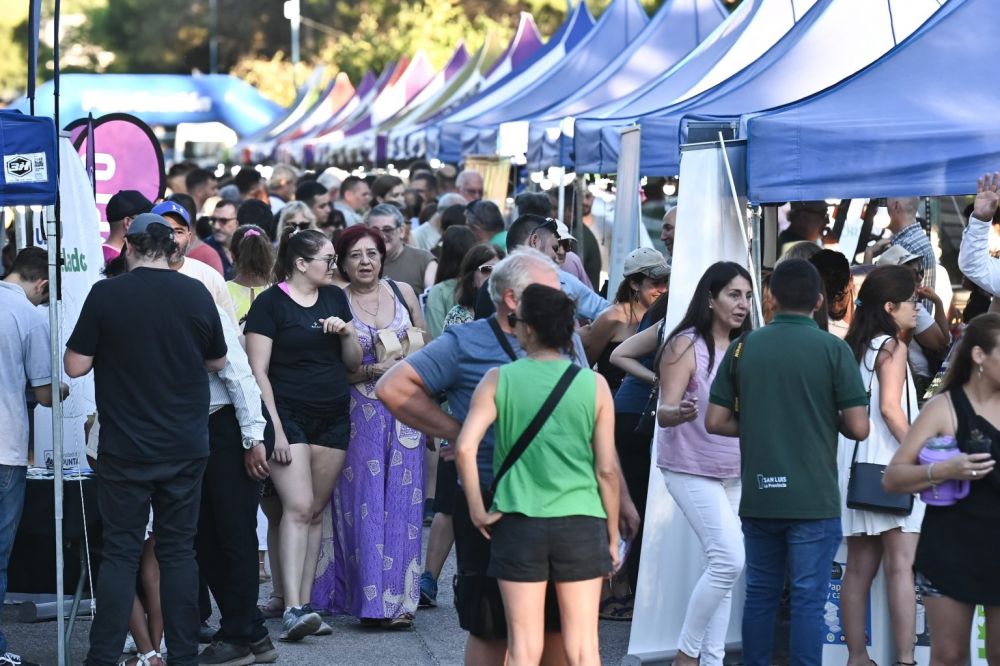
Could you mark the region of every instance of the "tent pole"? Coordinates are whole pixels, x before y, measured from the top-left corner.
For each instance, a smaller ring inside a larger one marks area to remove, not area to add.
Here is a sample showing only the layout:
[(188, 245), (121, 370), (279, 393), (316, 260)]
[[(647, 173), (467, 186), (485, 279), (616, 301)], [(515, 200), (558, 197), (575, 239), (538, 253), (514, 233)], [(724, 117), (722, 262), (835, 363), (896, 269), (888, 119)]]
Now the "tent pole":
[(47, 221), (50, 297), (50, 336), (52, 375), (54, 387), (52, 398), (52, 407), (54, 522), (56, 557), (57, 658), (58, 666), (66, 666), (66, 638), (64, 594), (63, 507), (63, 414), (61, 388), (62, 369), (60, 324), (61, 320), (61, 239), (60, 218), (61, 214), (60, 171), (61, 138), (60, 133), (60, 0), (55, 0), (53, 21), (54, 31), (54, 118), (57, 136), (56, 155), (56, 198), (53, 218)]
[(566, 223), (564, 218), (565, 202), (565, 189), (563, 183), (565, 172), (565, 168), (561, 166), (557, 168), (559, 177), (558, 188), (558, 210), (555, 217), (561, 222)]
[[(756, 285), (762, 285), (762, 273), (761, 269), (762, 265), (761, 228), (761, 208), (758, 206), (753, 206), (750, 213), (751, 247), (752, 274), (756, 281)], [(755, 321), (753, 326), (758, 327), (763, 325), (764, 321)], [(758, 312), (758, 308), (754, 308), (753, 313), (756, 319)], [(761, 294), (755, 294), (755, 300), (760, 301)]]

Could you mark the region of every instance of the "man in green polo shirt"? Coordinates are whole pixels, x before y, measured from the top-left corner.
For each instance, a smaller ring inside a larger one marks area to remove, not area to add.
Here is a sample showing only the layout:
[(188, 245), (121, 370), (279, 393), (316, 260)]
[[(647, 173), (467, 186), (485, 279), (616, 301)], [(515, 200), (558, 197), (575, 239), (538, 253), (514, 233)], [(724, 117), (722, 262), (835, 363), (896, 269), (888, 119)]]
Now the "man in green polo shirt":
[[(787, 564), (791, 591), (791, 663), (797, 666), (821, 665), (824, 627), (822, 620), (833, 558), (842, 539), (837, 461), (838, 431), (855, 440), (868, 436), (867, 394), (852, 354), (846, 343), (818, 328), (811, 315), (823, 305), (820, 275), (808, 261), (793, 259), (778, 264), (770, 280), (778, 314), (770, 324), (747, 335), (737, 369), (738, 392), (734, 391), (732, 370), (734, 345), (726, 353), (711, 389), (705, 427), (712, 433), (740, 437), (742, 462), (742, 496), (740, 510), (745, 540), (747, 589), (743, 620), (743, 654), (745, 666), (771, 666), (773, 628)], [(738, 395), (739, 415), (733, 410)]]

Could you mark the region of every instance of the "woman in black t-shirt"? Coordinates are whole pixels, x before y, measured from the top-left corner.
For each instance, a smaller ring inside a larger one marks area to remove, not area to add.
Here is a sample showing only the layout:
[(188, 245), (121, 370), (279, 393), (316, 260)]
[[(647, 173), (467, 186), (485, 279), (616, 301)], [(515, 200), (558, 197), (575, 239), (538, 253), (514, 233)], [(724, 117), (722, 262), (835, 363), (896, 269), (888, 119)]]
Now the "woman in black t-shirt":
[(280, 529), (279, 566), (285, 597), (281, 640), (298, 640), (321, 629), (321, 619), (307, 606), (319, 553), (321, 527), (318, 518), (341, 471), (350, 435), (348, 373), (358, 370), (362, 356), (345, 293), (332, 283), (337, 262), (332, 243), (320, 231), (289, 228), (281, 241), (275, 271), (275, 285), (258, 295), (248, 313), (245, 327), (247, 351), (254, 374), (275, 428), (275, 445), (271, 475), (283, 509)]

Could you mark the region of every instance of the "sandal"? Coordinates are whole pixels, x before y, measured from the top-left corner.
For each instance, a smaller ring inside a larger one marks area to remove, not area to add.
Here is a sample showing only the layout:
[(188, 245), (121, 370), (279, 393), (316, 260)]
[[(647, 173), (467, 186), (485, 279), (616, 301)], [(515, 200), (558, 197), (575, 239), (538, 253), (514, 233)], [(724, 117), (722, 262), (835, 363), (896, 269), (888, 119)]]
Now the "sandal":
[(283, 597), (271, 594), (265, 604), (257, 606), (264, 619), (282, 618), (285, 609)]
[(403, 615), (382, 621), (382, 627), (391, 630), (403, 630), (412, 628), (414, 617), (411, 613), (404, 613)]

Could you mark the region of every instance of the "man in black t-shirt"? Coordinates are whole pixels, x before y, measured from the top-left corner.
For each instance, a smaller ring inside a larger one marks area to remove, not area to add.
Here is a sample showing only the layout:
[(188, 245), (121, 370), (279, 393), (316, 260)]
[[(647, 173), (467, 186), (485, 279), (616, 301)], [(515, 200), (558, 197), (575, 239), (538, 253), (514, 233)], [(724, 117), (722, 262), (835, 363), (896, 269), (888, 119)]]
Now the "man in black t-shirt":
[(100, 510), (104, 527), (103, 559), (95, 597), (101, 610), (92, 624), (87, 666), (102, 666), (118, 663), (134, 598), (134, 583), (151, 505), (153, 510), (165, 629), (173, 665), (192, 666), (198, 663), (198, 570), (194, 555), (194, 540), (199, 514), (201, 484), (208, 454), (209, 373), (224, 368), (227, 350), (219, 315), (209, 293), (200, 283), (169, 269), (167, 260), (177, 249), (169, 222), (156, 214), (142, 214), (134, 219), (126, 237), (124, 250), (129, 273), (94, 284), (66, 346), (65, 367), (70, 377), (79, 377), (94, 369), (97, 407), (101, 418), (98, 465)]

